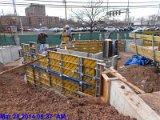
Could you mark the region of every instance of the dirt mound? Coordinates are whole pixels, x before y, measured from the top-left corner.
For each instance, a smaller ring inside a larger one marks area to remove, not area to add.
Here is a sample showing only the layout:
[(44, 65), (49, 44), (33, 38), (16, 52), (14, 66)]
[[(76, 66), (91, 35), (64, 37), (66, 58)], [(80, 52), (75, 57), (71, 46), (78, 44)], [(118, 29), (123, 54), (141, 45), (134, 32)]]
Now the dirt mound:
[(132, 56), (132, 54), (126, 54), (126, 53), (121, 55), (121, 59), (118, 62), (119, 65), (118, 70), (119, 73), (123, 75), (122, 76), (126, 77), (127, 80), (136, 85), (140, 88), (146, 92), (160, 91), (160, 76), (156, 73), (156, 69), (150, 66), (131, 65), (129, 66), (123, 66), (125, 60), (126, 60)]
[(9, 73), (0, 77), (0, 99), (1, 97), (0, 104), (0, 113), (3, 113), (11, 115), (15, 113), (18, 114), (43, 114), (47, 113), (53, 115), (52, 120), (56, 119), (55, 118), (55, 115), (60, 114), (66, 114), (66, 116), (67, 120), (134, 120), (132, 119), (124, 116), (118, 113), (112, 106), (101, 104), (96, 100), (88, 98), (74, 99), (60, 96), (53, 92), (44, 90), (37, 88), (25, 83), (23, 80), (23, 74), (21, 74), (21, 70), (20, 70), (13, 73)]

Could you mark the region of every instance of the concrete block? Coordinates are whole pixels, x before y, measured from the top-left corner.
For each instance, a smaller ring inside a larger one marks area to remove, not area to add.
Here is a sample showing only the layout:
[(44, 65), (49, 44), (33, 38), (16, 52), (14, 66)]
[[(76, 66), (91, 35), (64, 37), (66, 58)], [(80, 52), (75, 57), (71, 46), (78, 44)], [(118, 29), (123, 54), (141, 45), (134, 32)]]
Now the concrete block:
[[(160, 116), (145, 103), (136, 93), (125, 84), (120, 81), (116, 80), (112, 81), (111, 80), (110, 95), (110, 104), (116, 108), (119, 112), (126, 116), (131, 116), (129, 117), (136, 118), (138, 120), (160, 120)], [(123, 86), (125, 87), (120, 87)]]
[(18, 46), (2, 46), (4, 47), (0, 47), (0, 62), (4, 64), (7, 63), (11, 62), (12, 61), (17, 60), (19, 57)]

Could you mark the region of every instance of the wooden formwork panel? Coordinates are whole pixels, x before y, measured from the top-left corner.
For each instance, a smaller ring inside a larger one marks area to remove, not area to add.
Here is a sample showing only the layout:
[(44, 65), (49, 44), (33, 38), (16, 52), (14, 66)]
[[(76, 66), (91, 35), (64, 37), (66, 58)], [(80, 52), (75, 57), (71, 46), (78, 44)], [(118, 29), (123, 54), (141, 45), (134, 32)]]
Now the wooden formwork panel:
[(31, 57), (26, 55), (22, 58), (24, 58), (24, 62), (26, 62), (27, 63), (32, 61)]
[(54, 71), (61, 72), (62, 71), (60, 67), (58, 66), (49, 65), (51, 66), (48, 68)]
[(65, 69), (63, 69), (63, 74), (64, 74), (71, 77), (78, 79), (79, 76), (77, 76), (79, 75), (75, 73), (71, 70)]
[(136, 45), (132, 44), (130, 44), (130, 47), (131, 51), (135, 52), (136, 54)]
[(49, 58), (49, 64), (48, 62), (49, 66), (49, 69), (59, 72), (61, 72), (61, 67), (60, 69), (61, 61), (57, 59)]
[(72, 55), (62, 54), (63, 57), (62, 58), (63, 61), (68, 62), (74, 63), (78, 63), (78, 57)]
[(154, 58), (153, 59), (155, 53), (155, 60), (158, 62), (160, 62), (160, 51), (154, 51), (151, 49), (147, 47), (138, 46), (138, 44), (136, 48), (136, 45), (132, 44), (130, 45), (131, 51), (132, 51), (141, 55), (148, 58), (153, 60)]
[[(128, 35), (132, 38), (138, 38), (146, 40), (152, 41), (153, 38), (152, 35), (148, 35), (140, 34), (135, 34), (131, 33)], [(160, 42), (160, 36), (154, 36), (154, 41), (156, 42)]]
[(87, 47), (86, 48), (89, 46), (90, 47), (95, 47), (100, 46), (98, 47), (103, 47), (103, 44), (102, 43), (98, 43), (92, 44), (93, 43), (89, 43), (87, 44), (75, 44), (75, 47), (78, 47), (76, 48), (81, 47), (79, 48), (83, 47)]
[(155, 60), (160, 62), (160, 51), (155, 51)]
[(43, 55), (39, 54), (37, 57), (39, 58), (37, 59), (41, 59), (38, 61), (46, 62), (47, 64), (48, 60), (48, 57), (46, 57)]
[(137, 46), (138, 50), (138, 52), (139, 54), (151, 59), (153, 59), (153, 55), (154, 53), (151, 49), (140, 46)]
[(63, 58), (62, 56), (63, 66), (63, 74), (70, 76), (74, 78), (78, 78), (78, 74), (74, 73), (74, 71), (77, 71), (78, 67), (78, 57), (70, 55), (64, 54), (62, 54)]
[(62, 92), (62, 78), (58, 76), (54, 75), (52, 75), (51, 79), (52, 83), (52, 87), (57, 90), (57, 91)]
[(53, 51), (48, 51), (48, 57), (51, 58), (57, 59), (60, 60), (61, 58), (61, 54)]
[(29, 53), (30, 51), (30, 45), (28, 44), (21, 44), (23, 52)]
[(98, 61), (90, 59), (86, 58), (85, 59), (84, 57), (83, 62), (84, 67), (89, 67), (95, 69), (95, 68), (97, 64), (95, 63)]
[[(38, 59), (38, 64), (43, 67), (47, 68), (48, 66), (48, 57), (44, 57), (44, 56), (39, 54), (38, 56), (37, 56), (39, 60)], [(41, 59), (40, 60), (40, 58), (41, 58)]]
[(32, 83), (34, 83), (34, 78), (32, 76), (26, 75), (27, 82), (28, 81)]
[(41, 70), (39, 72), (39, 80), (41, 84), (41, 86), (46, 88), (49, 89), (51, 85), (50, 82), (50, 78), (49, 73), (45, 72)]
[(91, 78), (84, 77), (84, 80), (87, 82), (92, 83), (92, 86), (88, 87), (89, 86), (83, 86), (83, 93), (93, 96), (96, 96), (96, 81), (95, 80), (91, 80)]
[[(152, 41), (146, 40), (143, 39), (143, 46), (152, 46)], [(158, 42), (154, 42), (154, 46), (158, 46)]]
[[(43, 58), (38, 61), (38, 66), (30, 65), (33, 67), (29, 67), (25, 70), (29, 71), (30, 76), (32, 76), (32, 80), (31, 78), (33, 84), (39, 84), (43, 87), (45, 87), (48, 89), (53, 88), (58, 91), (64, 94), (70, 95), (75, 97), (79, 97), (78, 91), (94, 96), (96, 96), (97, 92), (96, 94), (97, 88), (96, 89), (97, 81), (96, 83), (97, 77), (97, 61), (93, 59), (86, 58), (82, 58), (77, 56), (49, 51), (48, 54), (48, 56)], [(44, 56), (38, 55), (38, 58), (40, 58)], [(52, 70), (54, 71), (49, 71)]]
[(70, 70), (77, 70), (78, 64), (78, 63), (65, 62), (63, 62), (63, 67)]
[(80, 40), (82, 41), (73, 41), (74, 47), (75, 48), (68, 48), (68, 49), (82, 52), (86, 52), (95, 53), (103, 51), (103, 47), (104, 43), (103, 45), (104, 41), (100, 41), (92, 40), (93, 41), (89, 40), (82, 40), (84, 41)]
[(85, 58), (83, 60), (83, 66), (84, 64), (83, 70), (84, 68), (83, 72), (84, 70), (84, 74), (89, 75), (91, 76), (83, 76), (82, 80), (83, 78), (83, 81), (93, 84), (92, 85), (91, 87), (84, 87), (84, 93), (94, 96), (95, 96), (96, 90), (96, 80), (94, 79), (96, 75), (96, 67), (97, 65), (96, 60), (93, 60)]
[(26, 66), (26, 70), (25, 68), (26, 72), (32, 73), (33, 75), (32, 67), (30, 66)]
[(120, 52), (125, 50), (125, 41), (121, 40), (118, 40), (118, 51)]
[(68, 94), (73, 96), (75, 97), (78, 95), (76, 93), (79, 89), (79, 84), (75, 82), (68, 80), (64, 80), (64, 92), (63, 90), (64, 94)]

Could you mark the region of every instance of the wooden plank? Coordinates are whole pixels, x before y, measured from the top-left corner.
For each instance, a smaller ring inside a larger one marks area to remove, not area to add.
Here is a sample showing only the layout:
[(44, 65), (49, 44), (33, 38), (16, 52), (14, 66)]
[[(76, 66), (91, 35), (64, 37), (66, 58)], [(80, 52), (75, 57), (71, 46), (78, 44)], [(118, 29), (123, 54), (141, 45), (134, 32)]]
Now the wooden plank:
[[(148, 35), (140, 34), (136, 34), (136, 38), (147, 40), (152, 41), (152, 35)], [(154, 36), (154, 41), (159, 42), (160, 42), (160, 36)], [(132, 39), (133, 37), (134, 39), (135, 35), (134, 33), (130, 33), (129, 35)]]
[(145, 92), (136, 86), (131, 83), (119, 73), (114, 69), (112, 67), (107, 69), (120, 80), (132, 88), (136, 93), (140, 93), (141, 94), (145, 93)]
[[(150, 48), (146, 47), (140, 46), (137, 45), (137, 50), (138, 54), (142, 55), (143, 56), (152, 60), (153, 60), (153, 52)], [(155, 54), (155, 61), (160, 62), (160, 51), (157, 51), (156, 49)], [(136, 45), (132, 44), (130, 44), (131, 51), (135, 53), (136, 53)]]
[(102, 86), (101, 84), (102, 90), (102, 94), (101, 98), (105, 104), (106, 103), (109, 104), (110, 92), (110, 81), (106, 74), (102, 74)]
[(43, 56), (45, 57), (42, 57), (38, 59), (25, 64), (20, 66), (17, 66), (8, 70), (6, 70), (2, 72), (0, 72), (0, 75), (7, 74), (5, 73), (11, 72), (16, 70), (27, 66), (28, 65), (38, 61), (39, 60), (45, 58), (47, 56)]

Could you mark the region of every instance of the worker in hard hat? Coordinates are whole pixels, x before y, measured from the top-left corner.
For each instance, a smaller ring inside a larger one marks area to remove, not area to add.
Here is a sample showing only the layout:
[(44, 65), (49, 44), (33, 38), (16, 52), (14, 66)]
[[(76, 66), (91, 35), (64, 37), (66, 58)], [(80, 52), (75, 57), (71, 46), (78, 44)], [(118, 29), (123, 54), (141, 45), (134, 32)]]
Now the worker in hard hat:
[(37, 44), (39, 44), (39, 53), (43, 53), (45, 51), (46, 47), (46, 39), (48, 36), (46, 33), (42, 32), (38, 34)]
[(68, 37), (69, 38), (68, 43), (69, 47), (72, 47), (72, 33), (71, 29), (69, 25), (65, 25), (66, 37)]

